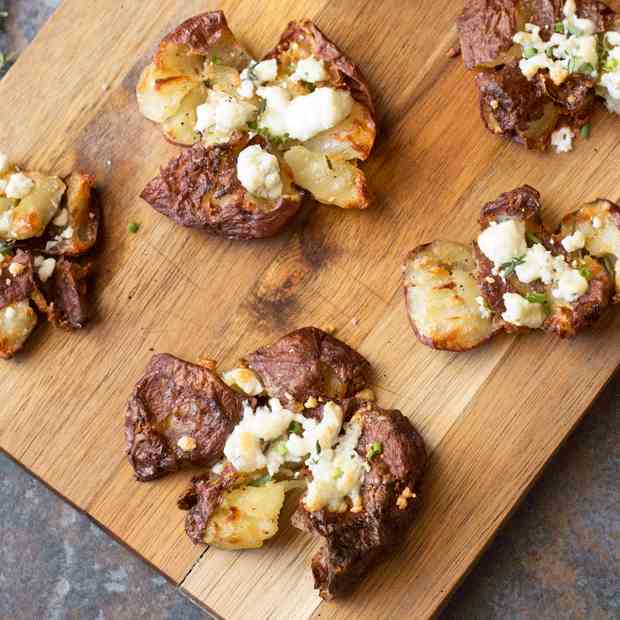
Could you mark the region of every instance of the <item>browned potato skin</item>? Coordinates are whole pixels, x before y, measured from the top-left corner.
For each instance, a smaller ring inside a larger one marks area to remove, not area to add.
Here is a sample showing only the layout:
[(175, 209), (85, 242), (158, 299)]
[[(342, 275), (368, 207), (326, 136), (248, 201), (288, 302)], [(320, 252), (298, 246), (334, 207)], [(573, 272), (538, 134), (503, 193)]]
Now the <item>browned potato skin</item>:
[[(610, 303), (612, 284), (604, 267), (594, 259), (588, 259), (588, 265), (593, 276), (589, 283), (589, 289), (572, 308), (556, 306), (553, 312), (543, 325), (543, 329), (555, 333), (561, 337), (572, 337), (596, 321), (602, 312)], [(541, 240), (543, 246), (554, 255), (569, 256), (561, 244), (561, 236), (555, 237), (546, 230), (541, 220), (540, 213), (541, 208), (540, 195), (535, 189), (529, 186), (524, 186), (501, 195), (498, 199), (485, 205), (482, 210), (480, 220), (482, 230), (488, 227), (492, 221), (501, 221), (507, 219), (517, 219), (525, 222), (527, 231), (533, 233)], [(482, 295), (490, 309), (500, 316), (505, 310), (503, 295), (510, 292), (525, 295), (531, 292), (546, 293), (546, 286), (541, 282), (521, 283), (514, 273), (504, 279), (492, 273), (493, 265), (474, 243), (474, 250), (478, 265), (477, 278)], [(507, 332), (530, 331), (504, 322), (504, 327)]]
[[(28, 253), (18, 249), (15, 255), (0, 256), (0, 309), (26, 299), (30, 297), (34, 288), (33, 267), (32, 256)], [(13, 262), (23, 266), (24, 270), (15, 276), (10, 273), (9, 267)]]
[[(376, 134), (376, 124), (374, 118), (375, 113), (371, 95), (366, 80), (357, 66), (329, 39), (322, 32), (311, 20), (304, 20), (299, 22), (291, 21), (282, 35), (278, 44), (265, 58), (276, 58), (280, 65), (279, 72), (286, 74), (288, 68), (299, 55), (290, 48), (294, 42), (302, 49), (324, 61), (330, 77), (329, 86), (336, 88), (344, 88), (350, 91), (353, 98), (368, 109), (369, 115), (363, 128), (364, 140), (359, 142), (356, 149), (360, 154), (360, 159), (365, 160), (371, 152)], [(371, 140), (366, 139), (368, 134), (372, 136)]]
[[(247, 134), (239, 134), (231, 143), (207, 147), (199, 143), (184, 151), (163, 168), (159, 176), (149, 183), (140, 196), (159, 212), (184, 226), (203, 229), (213, 234), (232, 239), (247, 240), (275, 236), (297, 215), (302, 203), (303, 192), (292, 190), (274, 202), (254, 197), (248, 193), (237, 178), (236, 163), (239, 152), (249, 144)], [(286, 164), (280, 159), (281, 172), (286, 176)]]
[[(594, 83), (589, 76), (575, 74), (558, 88), (550, 79), (547, 72), (542, 72), (531, 82), (522, 75), (518, 66), (521, 48), (513, 43), (512, 37), (530, 21), (543, 28), (543, 38), (563, 15), (564, 0), (466, 0), (464, 11), (457, 21), (465, 67), (479, 70), (476, 79), (479, 91), (481, 117), (490, 132), (524, 145), (529, 149), (545, 151), (549, 146), (551, 135), (558, 127), (565, 125), (578, 129), (588, 123), (591, 117), (595, 100)], [(620, 16), (615, 13), (613, 5), (595, 0), (577, 0), (578, 15), (594, 20), (599, 33), (620, 23)]]
[(346, 398), (354, 395), (368, 385), (371, 368), (369, 363), (365, 358), (341, 341), (314, 327), (306, 327), (286, 335), (275, 343), (261, 348), (246, 357), (246, 363), (259, 377), (269, 395), (289, 404), (294, 403), (304, 403), (310, 398), (330, 400)]
[(426, 466), (426, 452), (423, 440), (407, 418), (398, 411), (383, 410), (371, 403), (365, 403), (354, 413), (361, 418), (363, 429), (357, 449), (360, 456), (365, 459), (369, 448), (375, 442), (380, 442), (384, 451), (370, 461), (371, 471), (367, 473), (361, 490), (363, 505), (362, 512), (335, 513), (325, 509), (309, 513), (301, 501), (291, 521), (298, 528), (323, 537), (326, 543), (311, 560), (316, 587), (323, 599), (328, 600), (347, 594), (385, 554), (399, 545), (411, 525), (417, 505), (416, 496), (407, 499), (405, 507), (396, 503), (406, 487), (414, 495), (418, 489)]
[[(223, 383), (219, 377), (209, 369), (186, 362), (166, 354), (153, 356), (142, 379), (137, 383), (128, 404), (125, 431), (128, 457), (138, 480), (145, 481), (152, 480), (189, 464), (208, 466), (221, 459), (226, 440), (236, 424), (240, 421), (242, 413), (242, 397)], [(195, 450), (185, 452), (176, 444), (182, 436), (190, 436), (196, 441)]]

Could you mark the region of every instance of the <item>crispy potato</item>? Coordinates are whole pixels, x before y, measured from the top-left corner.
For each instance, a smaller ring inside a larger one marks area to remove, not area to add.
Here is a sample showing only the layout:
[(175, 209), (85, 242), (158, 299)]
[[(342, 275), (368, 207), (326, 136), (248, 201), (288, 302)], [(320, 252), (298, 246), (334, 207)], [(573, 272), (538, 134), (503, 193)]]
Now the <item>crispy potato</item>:
[[(303, 194), (292, 184), (292, 177), (285, 162), (280, 161), (280, 171), (284, 186), (282, 195), (276, 202), (259, 198), (247, 192), (238, 179), (236, 168), (238, 154), (247, 144), (247, 136), (239, 135), (232, 144), (206, 147), (200, 143), (185, 151), (161, 170), (161, 174), (147, 185), (141, 197), (158, 211), (184, 226), (200, 228), (217, 235), (232, 239), (253, 239), (269, 237), (278, 233), (295, 217), (301, 206)], [(257, 138), (253, 143), (261, 141)]]
[(498, 328), (490, 313), (486, 316), (481, 315), (485, 308), (478, 303), (481, 293), (474, 275), (476, 266), (471, 247), (447, 241), (436, 241), (417, 248), (410, 253), (404, 266), (405, 294), (408, 313), (415, 333), (421, 342), (433, 348), (452, 351), (465, 351), (481, 345), (497, 332)]
[[(541, 205), (539, 200), (540, 196), (536, 190), (528, 186), (524, 186), (501, 195), (498, 199), (487, 204), (482, 209), (480, 221), (483, 230), (495, 222), (513, 219), (525, 222), (527, 232), (534, 235), (552, 256), (561, 256), (570, 262), (577, 261), (579, 268), (589, 273), (587, 292), (571, 303), (556, 298), (553, 294), (554, 283), (545, 284), (539, 279), (528, 284), (520, 281), (514, 272), (503, 277), (495, 273), (493, 263), (473, 244), (477, 263), (477, 278), (480, 289), (487, 305), (496, 315), (501, 315), (506, 309), (503, 297), (505, 293), (515, 293), (525, 297), (532, 294), (544, 295), (546, 300), (547, 317), (540, 328), (555, 333), (561, 337), (570, 337), (592, 324), (609, 304), (612, 290), (612, 283), (607, 272), (601, 263), (588, 256), (581, 256), (581, 253), (568, 254), (561, 245), (559, 239), (554, 239), (542, 224), (540, 216)], [(504, 329), (509, 332), (522, 331), (526, 329), (504, 322)]]
[(212, 11), (189, 19), (163, 39), (151, 64), (144, 69), (136, 90), (139, 107), (143, 115), (154, 122), (161, 124), (165, 135), (170, 141), (183, 145), (191, 145), (197, 142), (201, 136), (192, 130), (196, 123), (195, 108), (206, 101), (208, 86), (232, 94), (232, 89), (240, 84), (239, 74), (252, 60), (232, 34), (221, 11)]
[[(370, 403), (364, 403), (354, 416), (362, 424), (362, 431), (356, 450), (367, 461), (368, 469), (360, 490), (362, 509), (333, 512), (326, 509), (311, 512), (305, 506), (302, 499), (291, 521), (295, 527), (321, 537), (325, 540), (323, 547), (314, 555), (311, 561), (316, 588), (323, 599), (328, 600), (346, 594), (379, 562), (386, 552), (395, 548), (402, 540), (413, 521), (417, 504), (417, 494), (425, 470), (427, 458), (423, 440), (411, 423), (401, 412), (384, 410)], [(369, 449), (379, 446), (379, 453), (369, 457)]]
[(36, 326), (37, 321), (37, 317), (28, 300), (23, 300), (4, 307), (0, 310), (0, 358), (5, 359), (9, 359), (15, 355), (22, 347)]
[(64, 182), (58, 177), (44, 175), (37, 172), (26, 172), (25, 174), (35, 183), (31, 192), (21, 200), (9, 199), (5, 197), (0, 199), (0, 240), (24, 240), (41, 236), (52, 219), (56, 214), (66, 189)]
[(100, 220), (100, 214), (94, 191), (95, 180), (91, 176), (77, 172), (71, 174), (66, 180), (67, 191), (58, 216), (51, 221), (43, 238), (45, 242), (41, 249), (47, 254), (52, 255), (78, 256), (87, 252), (94, 246), (97, 240)]
[(229, 387), (212, 371), (204, 367), (185, 362), (169, 355), (155, 355), (151, 360), (144, 375), (136, 385), (128, 404), (125, 431), (128, 457), (138, 479), (144, 481), (155, 479), (188, 464), (210, 466), (221, 458), (226, 440), (241, 417), (242, 397)]
[(603, 259), (605, 264), (614, 280), (615, 298), (615, 303), (620, 303), (620, 270), (616, 264), (620, 255), (620, 207), (608, 200), (600, 199), (585, 205), (576, 211), (564, 217), (561, 224), (560, 233), (562, 237), (572, 234), (576, 231), (581, 231), (586, 237), (586, 250), (593, 256)]
[(332, 161), (325, 155), (310, 150), (302, 146), (295, 146), (284, 154), (284, 158), (291, 170), (296, 184), (309, 191), (318, 202), (334, 205), (348, 209), (354, 208), (363, 209), (369, 207), (369, 191), (365, 175), (357, 166), (346, 161), (336, 160)]
[(268, 394), (292, 406), (305, 403), (310, 399), (339, 399), (351, 397), (368, 386), (371, 367), (365, 358), (344, 343), (317, 328), (307, 327), (290, 333), (271, 345), (261, 348), (247, 356), (247, 365), (257, 374)]

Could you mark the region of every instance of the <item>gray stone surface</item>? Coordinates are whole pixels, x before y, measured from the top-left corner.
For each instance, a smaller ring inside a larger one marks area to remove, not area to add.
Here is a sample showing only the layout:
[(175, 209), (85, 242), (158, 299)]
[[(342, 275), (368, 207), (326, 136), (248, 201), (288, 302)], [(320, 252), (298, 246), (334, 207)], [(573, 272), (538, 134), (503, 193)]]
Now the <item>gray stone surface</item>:
[[(600, 397), (591, 412), (555, 458), (442, 613), (441, 620), (497, 620), (619, 619), (620, 611), (620, 375)], [(6, 457), (0, 453), (0, 619), (137, 619), (180, 618), (189, 620), (209, 617), (155, 571)], [(20, 51), (54, 9), (59, 0), (0, 0), (0, 10), (9, 10), (6, 32), (0, 32), (0, 51)]]

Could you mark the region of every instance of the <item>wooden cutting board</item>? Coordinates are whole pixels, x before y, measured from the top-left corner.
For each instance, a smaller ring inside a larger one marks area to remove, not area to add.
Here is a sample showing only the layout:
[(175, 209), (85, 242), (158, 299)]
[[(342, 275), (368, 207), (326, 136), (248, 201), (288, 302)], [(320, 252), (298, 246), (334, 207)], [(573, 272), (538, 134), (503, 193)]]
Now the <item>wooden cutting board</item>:
[[(222, 2), (155, 0), (66, 0), (0, 85), (0, 149), (26, 165), (65, 174), (76, 166), (97, 175), (105, 208), (104, 245), (98, 282), (97, 318), (86, 331), (72, 335), (43, 327), (17, 361), (3, 364), (0, 376), (0, 434), (2, 448), (222, 618), (427, 618), (437, 611), (620, 363), (620, 310), (611, 311), (596, 329), (568, 343), (546, 335), (501, 338), (469, 355), (434, 352), (418, 344), (408, 326), (400, 283), (400, 265), (409, 248), (438, 237), (468, 242), (476, 233), (479, 207), (502, 192), (527, 182), (541, 190), (552, 222), (584, 201), (601, 196), (620, 199), (619, 118), (599, 112), (590, 139), (565, 156), (539, 155), (493, 138), (480, 125), (472, 76), (445, 53), (456, 41), (454, 21), (462, 3), (436, 0), (405, 3), (399, 0)], [(174, 503), (191, 474), (185, 471), (148, 485), (135, 482), (124, 456), (123, 424), (126, 399), (154, 349), (192, 359), (204, 354), (230, 365), (239, 356), (295, 328), (309, 324), (336, 327), (338, 335), (366, 355), (376, 368), (381, 405), (403, 409), (423, 433), (432, 454), (419, 517), (400, 552), (377, 568), (351, 599), (323, 604), (312, 589), (309, 561), (318, 543), (284, 523), (280, 534), (262, 550), (235, 554), (192, 546), (183, 532), (183, 516)], [(216, 7), (224, 9), (234, 32), (258, 56), (271, 48), (289, 20), (309, 16), (363, 68), (375, 98), (381, 131), (377, 151), (366, 168), (377, 202), (364, 214), (309, 205), (293, 229), (273, 240), (246, 243), (230, 242), (181, 228), (154, 212), (137, 197), (144, 185), (178, 149), (165, 143), (157, 128), (139, 116), (134, 99), (135, 82), (162, 35), (189, 16)], [(126, 233), (130, 220), (142, 224), (137, 236)]]

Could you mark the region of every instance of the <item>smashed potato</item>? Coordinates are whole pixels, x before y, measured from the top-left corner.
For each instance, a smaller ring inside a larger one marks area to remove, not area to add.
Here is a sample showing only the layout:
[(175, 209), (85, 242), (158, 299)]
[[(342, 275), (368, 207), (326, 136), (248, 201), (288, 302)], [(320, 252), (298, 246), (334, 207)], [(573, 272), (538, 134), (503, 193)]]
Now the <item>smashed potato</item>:
[(488, 340), (498, 329), (483, 301), (475, 277), (476, 264), (471, 247), (447, 241), (436, 241), (429, 244), (421, 246), (410, 253), (404, 267), (405, 291), (408, 313), (414, 330), (421, 341), (433, 348), (454, 351), (464, 351), (478, 346)]

